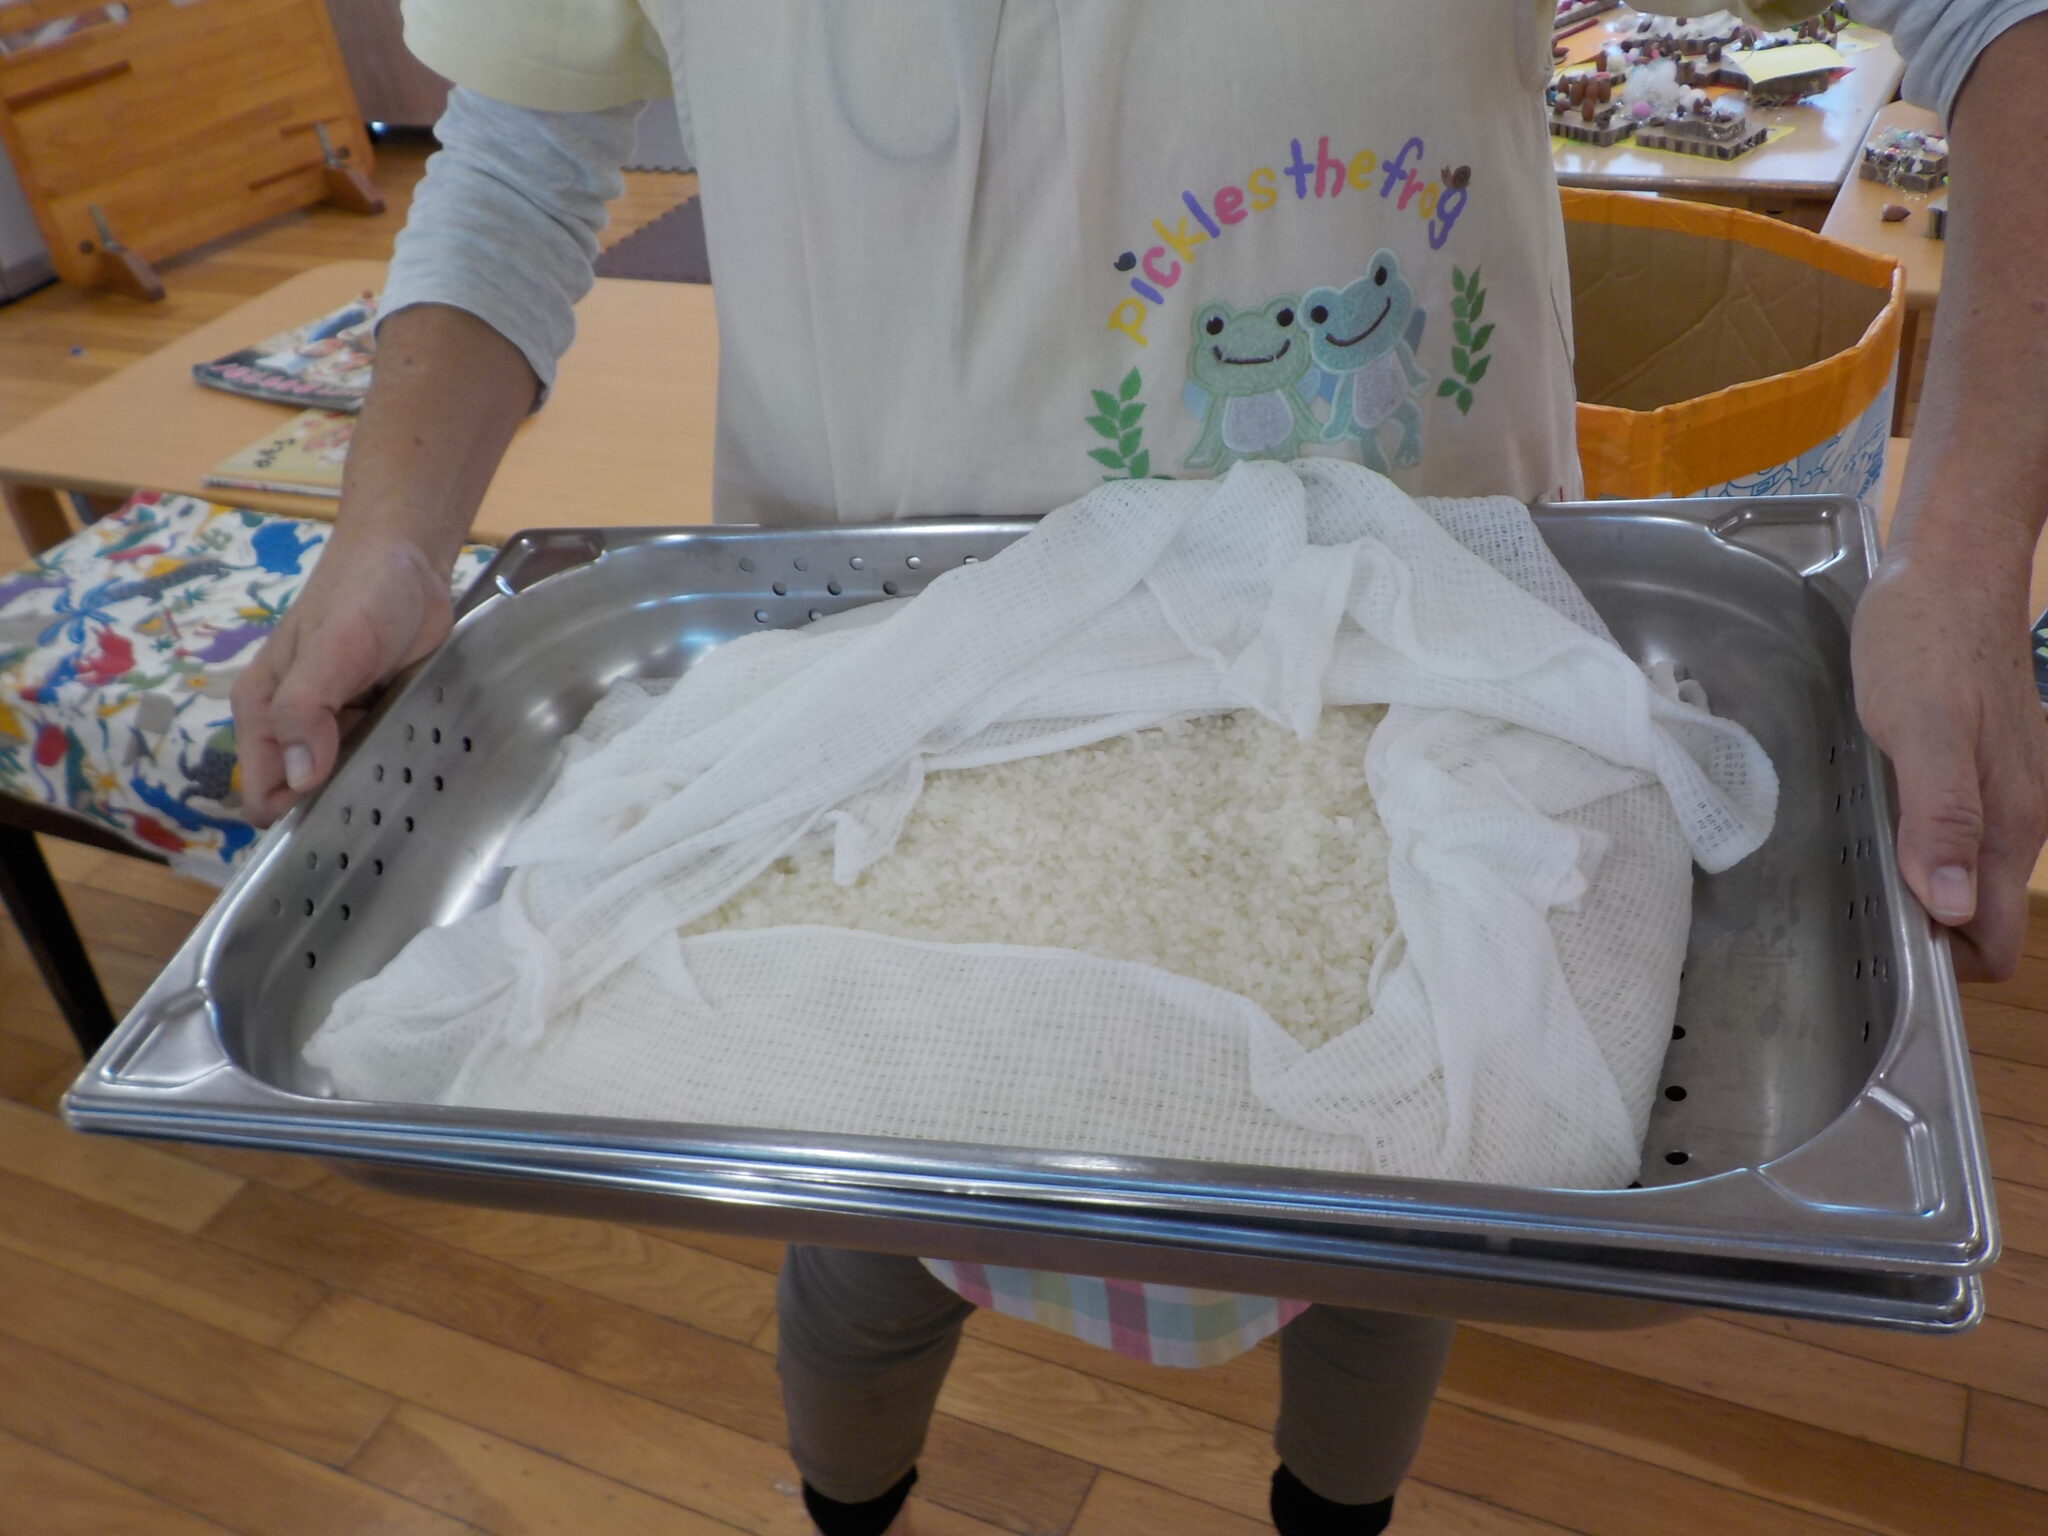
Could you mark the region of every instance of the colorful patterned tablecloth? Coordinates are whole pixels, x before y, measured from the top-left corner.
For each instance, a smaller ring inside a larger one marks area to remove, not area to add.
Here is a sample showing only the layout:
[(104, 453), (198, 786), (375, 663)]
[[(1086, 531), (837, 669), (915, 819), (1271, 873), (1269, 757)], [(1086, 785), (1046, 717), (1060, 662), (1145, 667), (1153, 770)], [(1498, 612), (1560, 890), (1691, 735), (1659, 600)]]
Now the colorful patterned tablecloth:
[[(0, 791), (84, 816), (216, 884), (225, 883), (258, 834), (240, 813), (230, 694), (233, 682), (302, 587), (332, 530), (329, 524), (231, 508), (195, 498), (144, 493), (0, 580)], [(451, 582), (460, 594), (495, 553), (472, 545), (459, 556)]]

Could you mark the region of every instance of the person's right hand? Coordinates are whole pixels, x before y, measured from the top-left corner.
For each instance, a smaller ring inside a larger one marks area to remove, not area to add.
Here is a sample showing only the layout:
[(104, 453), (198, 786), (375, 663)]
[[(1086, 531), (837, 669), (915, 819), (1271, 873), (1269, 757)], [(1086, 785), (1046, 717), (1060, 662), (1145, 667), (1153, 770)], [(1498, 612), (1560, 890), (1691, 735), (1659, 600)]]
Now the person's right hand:
[(393, 537), (353, 539), (339, 532), (330, 541), (306, 583), (260, 651), (235, 682), (232, 693), (242, 809), (252, 823), (267, 826), (332, 772), (342, 734), (375, 692), (405, 666), (434, 650), (451, 632), (452, 606), (448, 584), (414, 542)]

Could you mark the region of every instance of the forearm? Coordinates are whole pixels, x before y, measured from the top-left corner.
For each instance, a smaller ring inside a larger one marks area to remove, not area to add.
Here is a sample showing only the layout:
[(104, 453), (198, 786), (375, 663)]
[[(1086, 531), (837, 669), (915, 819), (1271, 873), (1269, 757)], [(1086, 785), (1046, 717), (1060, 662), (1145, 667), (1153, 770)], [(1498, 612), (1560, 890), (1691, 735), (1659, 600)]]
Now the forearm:
[(261, 824), (330, 774), (349, 713), (404, 666), (439, 646), (451, 629), (449, 570), (512, 435), (544, 391), (573, 335), (573, 303), (588, 289), (607, 200), (616, 195), (637, 112), (632, 103), (587, 113), (526, 110), (457, 89), (437, 130), (443, 144), (415, 195), (386, 280), (373, 381), (351, 444), (336, 529), (312, 575), (235, 685), (236, 736), (244, 806)]
[(351, 443), (334, 541), (340, 549), (412, 545), (444, 581), (515, 429), (532, 408), (541, 383), (520, 349), (474, 315), (445, 305), (418, 304), (397, 313), (380, 328), (374, 378)]
[(436, 131), (443, 142), (415, 196), (387, 278), (374, 378), (349, 455), (335, 543), (343, 553), (379, 544), (403, 559), (407, 548), (418, 550), (437, 577), (445, 577), (514, 429), (551, 383), (557, 358), (574, 337), (573, 305), (592, 284), (592, 260), (638, 112), (634, 106), (584, 113), (540, 112), (457, 89)]
[(2048, 740), (2026, 646), (2030, 564), (2048, 506), (2048, 414), (2048, 268), (2038, 256), (2048, 235), (2048, 132), (2033, 118), (2037, 81), (2048, 62), (2048, 17), (2034, 17), (2003, 31), (1978, 57), (1951, 113), (1951, 232), (1942, 299), (1908, 471), (1884, 564), (1858, 604), (1853, 643), (1859, 714), (1892, 765), (1899, 793), (1899, 870), (1928, 913), (1952, 930), (1958, 974), (1995, 980), (2012, 973), (2027, 930), (2029, 876), (2048, 829)]
[(2041, 81), (2048, 76), (2048, 15), (2012, 26), (1983, 52), (1956, 102), (1951, 129), (1950, 227), (1943, 286), (1898, 520), (1891, 533), (1891, 559), (1966, 566), (1975, 573), (1975, 594), (2005, 607), (2024, 606), (2032, 554), (2048, 509), (2048, 260), (2048, 127), (2036, 107)]

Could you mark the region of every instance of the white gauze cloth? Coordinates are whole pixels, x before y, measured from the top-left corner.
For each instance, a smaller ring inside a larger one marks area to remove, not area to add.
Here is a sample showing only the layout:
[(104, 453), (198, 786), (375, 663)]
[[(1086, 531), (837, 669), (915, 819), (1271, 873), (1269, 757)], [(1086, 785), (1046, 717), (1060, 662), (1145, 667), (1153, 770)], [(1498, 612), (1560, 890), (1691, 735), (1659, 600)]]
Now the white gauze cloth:
[[(1776, 774), (1755, 739), (1641, 670), (1621, 652), (1512, 499), (1418, 502), (1361, 466), (1311, 460), (1240, 463), (1220, 482), (1117, 481), (1056, 512), (994, 559), (948, 571), (921, 594), (801, 630), (761, 633), (713, 650), (668, 691), (607, 699), (542, 804), (508, 843), (509, 880), (496, 904), (417, 936), (380, 975), (345, 992), (305, 1051), (351, 1097), (1541, 1185), (1612, 1187), (1632, 1178), (1673, 1015), (1690, 914), (1690, 858), (1718, 872), (1759, 846), (1775, 814)], [(1147, 966), (1064, 950), (917, 942), (839, 929), (795, 926), (678, 937), (808, 835), (830, 835), (840, 881), (887, 856), (928, 772), (1063, 750), (1166, 720), (1247, 707), (1306, 735), (1325, 703), (1389, 703), (1363, 767), (1388, 835), (1397, 938), (1380, 957), (1366, 1018), (1311, 1052), (1240, 995)]]

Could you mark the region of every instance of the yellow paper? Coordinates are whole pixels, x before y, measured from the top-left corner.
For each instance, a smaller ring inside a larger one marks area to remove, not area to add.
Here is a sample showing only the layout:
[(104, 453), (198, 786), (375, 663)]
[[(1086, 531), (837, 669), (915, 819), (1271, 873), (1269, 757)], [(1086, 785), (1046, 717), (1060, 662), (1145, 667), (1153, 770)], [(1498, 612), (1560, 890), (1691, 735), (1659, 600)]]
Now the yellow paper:
[(1848, 69), (1848, 61), (1832, 44), (1811, 42), (1754, 52), (1746, 51), (1730, 54), (1730, 61), (1740, 68), (1753, 84), (1764, 84), (1786, 77), (1822, 71)]

